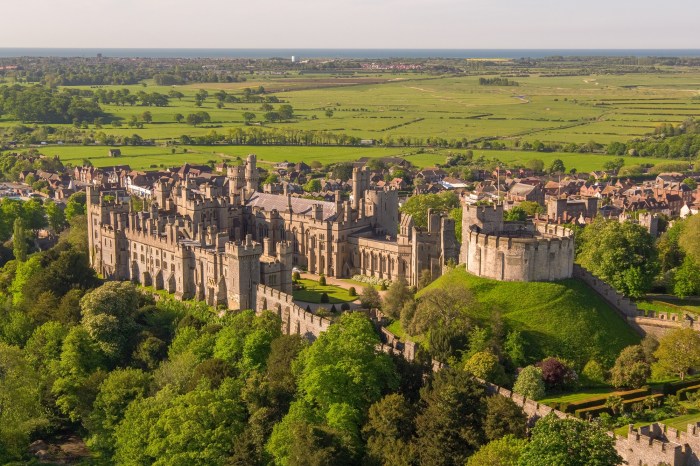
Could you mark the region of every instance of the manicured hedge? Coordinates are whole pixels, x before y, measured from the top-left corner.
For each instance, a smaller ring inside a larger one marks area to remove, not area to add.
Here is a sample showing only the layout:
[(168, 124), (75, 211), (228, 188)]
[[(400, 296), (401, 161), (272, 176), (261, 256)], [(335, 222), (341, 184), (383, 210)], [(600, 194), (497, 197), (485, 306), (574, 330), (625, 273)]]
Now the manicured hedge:
[(662, 388), (663, 394), (675, 394), (681, 389), (693, 386), (694, 385), (700, 384), (700, 376), (694, 376), (681, 381), (671, 382), (663, 384)]
[(622, 398), (623, 399), (637, 398), (641, 396), (649, 395), (651, 392), (648, 387), (644, 387), (644, 388), (620, 392), (615, 392), (587, 399), (579, 402), (565, 403), (561, 403), (560, 410), (570, 413), (574, 413), (582, 409), (597, 407), (603, 405), (609, 397), (614, 395)]
[(683, 388), (677, 391), (676, 394), (681, 401), (689, 399), (688, 398), (689, 394), (697, 391), (700, 390), (700, 384), (696, 385), (694, 385), (689, 387)]
[[(612, 414), (611, 409), (602, 405), (597, 406), (575, 410), (574, 415), (585, 420), (589, 415), (593, 417), (599, 416), (601, 413), (606, 412)], [(654, 395), (649, 395), (636, 398), (626, 399), (623, 400), (623, 405), (627, 406), (635, 403), (643, 401), (650, 397), (657, 400), (665, 396), (662, 394), (656, 394)]]

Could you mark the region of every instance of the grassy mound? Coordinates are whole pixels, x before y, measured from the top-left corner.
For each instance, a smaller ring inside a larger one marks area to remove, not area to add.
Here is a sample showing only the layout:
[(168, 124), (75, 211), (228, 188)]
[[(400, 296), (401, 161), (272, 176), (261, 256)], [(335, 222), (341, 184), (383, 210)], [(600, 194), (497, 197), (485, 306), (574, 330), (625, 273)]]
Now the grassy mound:
[(607, 365), (612, 364), (622, 348), (639, 342), (640, 338), (614, 310), (580, 280), (572, 279), (555, 282), (503, 282), (477, 277), (468, 273), (463, 267), (458, 267), (435, 281), (419, 293), (418, 297), (427, 290), (452, 286), (461, 286), (469, 288), (481, 305), (469, 313), (481, 325), (487, 325), (493, 311), (499, 311), (508, 327), (522, 332), (529, 345), (528, 354), (539, 359), (549, 355), (563, 357), (577, 362), (582, 365), (592, 357)]

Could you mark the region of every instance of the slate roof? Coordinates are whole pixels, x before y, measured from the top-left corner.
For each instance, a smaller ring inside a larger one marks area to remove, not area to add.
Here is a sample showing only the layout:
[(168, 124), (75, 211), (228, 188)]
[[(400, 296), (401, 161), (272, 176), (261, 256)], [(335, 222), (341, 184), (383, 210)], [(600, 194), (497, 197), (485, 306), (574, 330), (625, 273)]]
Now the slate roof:
[[(254, 208), (259, 208), (268, 211), (276, 210), (284, 213), (289, 212), (288, 200), (287, 196), (256, 192), (247, 202), (247, 206)], [(320, 204), (323, 209), (323, 221), (329, 220), (336, 215), (336, 206), (334, 202), (321, 201), (317, 200), (292, 197), (291, 200), (293, 214), (311, 215), (313, 204)]]

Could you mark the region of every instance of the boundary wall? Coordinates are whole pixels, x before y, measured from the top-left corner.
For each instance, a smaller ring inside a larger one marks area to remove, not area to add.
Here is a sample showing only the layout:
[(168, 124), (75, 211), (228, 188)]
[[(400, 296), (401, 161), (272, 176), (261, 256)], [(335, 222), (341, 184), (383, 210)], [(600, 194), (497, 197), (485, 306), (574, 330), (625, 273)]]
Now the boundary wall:
[(611, 286), (578, 264), (574, 264), (573, 276), (581, 280), (599, 295), (626, 320), (629, 325), (641, 335), (651, 334), (657, 336), (661, 336), (670, 329), (688, 327), (700, 332), (700, 323), (697, 315), (687, 312), (682, 316), (678, 314), (667, 312), (642, 311), (631, 299), (618, 292)]

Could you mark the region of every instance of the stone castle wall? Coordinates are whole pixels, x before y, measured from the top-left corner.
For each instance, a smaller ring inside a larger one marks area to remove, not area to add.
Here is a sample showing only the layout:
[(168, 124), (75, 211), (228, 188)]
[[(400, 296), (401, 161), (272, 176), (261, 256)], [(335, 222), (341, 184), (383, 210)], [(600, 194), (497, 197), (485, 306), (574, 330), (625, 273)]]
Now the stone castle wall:
[(462, 220), (462, 241), (460, 259), (465, 264), (468, 271), (475, 275), (503, 281), (550, 281), (570, 278), (573, 272), (574, 246), (574, 236), (571, 230), (562, 226), (544, 223), (522, 222), (503, 222), (503, 206), (499, 204), (492, 206), (480, 206), (464, 205)]
[(554, 232), (562, 236), (546, 237), (536, 236), (528, 238), (523, 238), (486, 234), (474, 231), (463, 231), (463, 257), (466, 261), (467, 270), (474, 275), (505, 281), (552, 281), (571, 277), (573, 272), (574, 240), (567, 229), (560, 227)]
[(700, 323), (696, 314), (686, 313), (689, 318), (675, 313), (663, 312), (643, 311), (631, 300), (617, 291), (612, 287), (586, 269), (575, 263), (574, 270), (574, 277), (581, 280), (597, 293), (627, 321), (629, 325), (642, 335), (650, 334), (659, 337), (671, 329), (685, 327), (689, 327), (700, 332)]
[(312, 314), (294, 303), (292, 295), (264, 285), (257, 285), (257, 300), (256, 313), (260, 313), (264, 310), (270, 310), (276, 312), (282, 321), (282, 330), (284, 334), (298, 334), (303, 336), (312, 341), (316, 339), (322, 332), (328, 329), (331, 324), (331, 320)]

